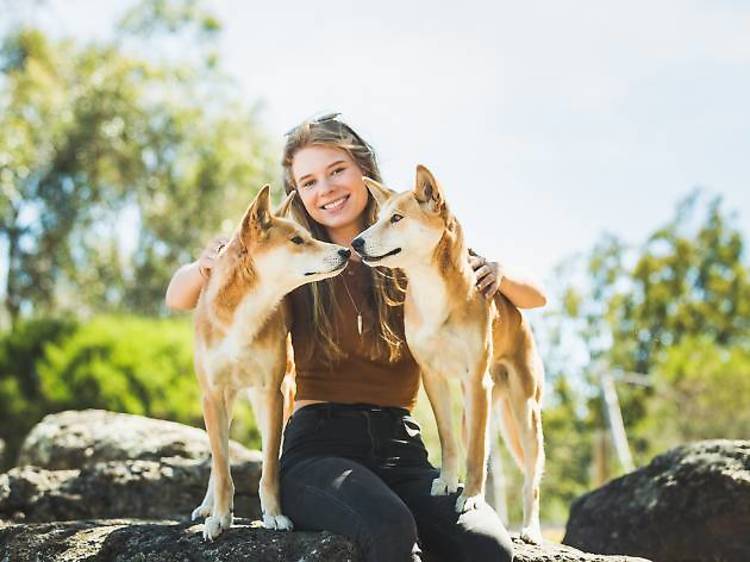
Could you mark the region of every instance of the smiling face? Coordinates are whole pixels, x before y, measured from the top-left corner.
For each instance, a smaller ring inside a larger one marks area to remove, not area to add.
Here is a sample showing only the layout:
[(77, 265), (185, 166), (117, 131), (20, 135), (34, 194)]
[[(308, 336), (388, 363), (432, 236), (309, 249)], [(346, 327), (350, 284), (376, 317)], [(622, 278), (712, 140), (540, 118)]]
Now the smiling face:
[(364, 213), (368, 200), (368, 192), (362, 179), (362, 170), (346, 151), (331, 146), (321, 145), (309, 145), (294, 153), (291, 169), (295, 185), (304, 206), (311, 218), (327, 229), (332, 240), (351, 240), (364, 226)]

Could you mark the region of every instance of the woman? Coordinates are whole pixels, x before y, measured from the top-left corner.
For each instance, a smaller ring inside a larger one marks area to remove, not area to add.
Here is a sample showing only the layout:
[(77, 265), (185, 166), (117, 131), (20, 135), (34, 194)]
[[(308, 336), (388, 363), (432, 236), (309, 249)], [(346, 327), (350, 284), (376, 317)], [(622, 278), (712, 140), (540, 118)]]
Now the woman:
[[(419, 370), (405, 343), (402, 314), (405, 280), (396, 271), (367, 268), (353, 251), (348, 267), (339, 277), (300, 287), (289, 296), (292, 308), (291, 334), (295, 357), (297, 390), (294, 412), (285, 429), (281, 465), (282, 508), (299, 530), (326, 530), (354, 538), (368, 562), (396, 562), (420, 559), (421, 547), (433, 560), (460, 561), (512, 561), (512, 543), (497, 514), (487, 505), (460, 515), (454, 511), (456, 495), (432, 496), (429, 491), (438, 471), (429, 463), (418, 424), (411, 415), (419, 385)], [(296, 190), (295, 217), (318, 238), (349, 247), (355, 236), (375, 221), (376, 208), (362, 180), (362, 175), (381, 180), (373, 149), (335, 114), (305, 122), (288, 133), (282, 161), (285, 192)], [(468, 258), (477, 276), (477, 286), (488, 299), (499, 290), (520, 309), (545, 305), (544, 293), (534, 283), (504, 274), (498, 264), (473, 255)], [(193, 309), (222, 240), (211, 243), (198, 260), (179, 269), (171, 279), (166, 298), (169, 308)]]

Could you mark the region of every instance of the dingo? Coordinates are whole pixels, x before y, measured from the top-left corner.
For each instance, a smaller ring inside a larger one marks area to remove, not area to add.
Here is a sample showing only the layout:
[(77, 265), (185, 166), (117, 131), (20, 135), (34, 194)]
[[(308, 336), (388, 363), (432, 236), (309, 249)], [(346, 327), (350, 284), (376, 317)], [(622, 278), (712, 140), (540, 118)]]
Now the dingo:
[(193, 511), (193, 519), (206, 516), (203, 537), (212, 540), (231, 526), (234, 492), (228, 457), (232, 406), (238, 391), (251, 386), (251, 399), (262, 439), (263, 461), (259, 490), (264, 528), (290, 530), (292, 522), (281, 513), (278, 466), (282, 426), (282, 382), (287, 366), (288, 311), (279, 306), (284, 296), (298, 286), (337, 275), (346, 267), (351, 250), (341, 246), (315, 240), (304, 228), (283, 217), (289, 212), (294, 192), (285, 200), (276, 216), (270, 210), (269, 186), (265, 185), (249, 206), (239, 226), (229, 242), (221, 251), (199, 298), (195, 312), (195, 369), (203, 394), (202, 407), (212, 454), (211, 476), (203, 503)]
[(435, 415), (442, 451), (442, 469), (432, 488), (433, 495), (445, 495), (458, 489), (458, 452), (452, 422), (448, 377), (460, 377), (464, 394), (467, 450), (466, 485), (455, 505), (459, 513), (474, 508), (483, 500), (486, 472), (489, 411), (493, 404), (502, 404), (501, 418), (505, 441), (524, 474), (524, 518), (522, 536), (527, 541), (540, 543), (539, 508), (539, 488), (544, 462), (541, 410), (543, 367), (529, 325), (516, 307), (499, 292), (487, 303), (476, 287), (461, 227), (447, 206), (442, 189), (428, 169), (419, 165), (414, 190), (398, 194), (366, 177), (365, 182), (379, 206), (379, 220), (353, 240), (352, 246), (368, 265), (401, 268), (408, 280), (404, 311), (405, 333), (408, 345), (422, 371), (424, 385)]

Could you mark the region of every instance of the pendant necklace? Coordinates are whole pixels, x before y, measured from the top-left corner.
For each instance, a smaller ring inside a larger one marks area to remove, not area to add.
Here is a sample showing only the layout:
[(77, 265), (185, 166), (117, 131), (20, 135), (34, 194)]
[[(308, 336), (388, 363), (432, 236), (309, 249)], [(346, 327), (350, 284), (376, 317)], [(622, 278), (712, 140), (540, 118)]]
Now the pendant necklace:
[(357, 313), (357, 330), (360, 337), (362, 336), (362, 315), (360, 311), (356, 305), (354, 300), (350, 292), (347, 284), (345, 278), (341, 276), (342, 281), (349, 298), (354, 308)]

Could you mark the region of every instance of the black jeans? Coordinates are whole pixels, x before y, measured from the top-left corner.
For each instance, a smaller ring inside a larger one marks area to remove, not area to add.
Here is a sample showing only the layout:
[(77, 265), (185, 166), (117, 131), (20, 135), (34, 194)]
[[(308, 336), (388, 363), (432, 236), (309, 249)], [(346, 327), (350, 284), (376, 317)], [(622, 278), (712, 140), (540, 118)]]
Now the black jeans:
[(431, 496), (432, 480), (440, 473), (429, 463), (417, 421), (405, 409), (380, 407), (362, 404), (352, 405), (326, 403), (307, 406), (292, 415), (285, 429), (281, 465), (281, 499), (284, 513), (290, 517), (298, 530), (325, 530), (352, 538), (359, 546), (367, 562), (400, 562), (421, 560), (420, 551), (429, 561), (472, 562), (508, 562), (513, 560), (511, 540), (497, 514), (487, 505), (460, 515), (454, 509), (458, 493), (445, 496)]

